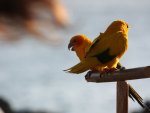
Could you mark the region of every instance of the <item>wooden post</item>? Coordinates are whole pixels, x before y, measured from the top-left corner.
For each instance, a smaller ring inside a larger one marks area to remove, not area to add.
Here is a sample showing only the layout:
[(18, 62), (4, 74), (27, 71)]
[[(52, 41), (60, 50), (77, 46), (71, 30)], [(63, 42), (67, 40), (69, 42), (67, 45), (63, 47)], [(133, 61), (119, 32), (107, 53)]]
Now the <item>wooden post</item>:
[[(117, 103), (116, 101), (117, 107), (117, 113), (128, 113), (128, 103), (129, 87), (131, 87), (131, 86), (127, 84), (126, 80), (133, 80), (137, 79), (150, 78), (150, 66), (145, 66), (147, 67), (141, 67), (129, 69), (118, 71), (111, 73), (102, 74), (102, 75), (98, 72), (94, 72), (90, 71), (86, 74), (85, 78), (87, 82), (94, 82), (98, 83), (111, 82), (117, 82)], [(143, 102), (143, 99), (138, 95), (140, 94), (136, 94), (138, 93), (132, 90), (134, 90), (135, 89), (131, 90), (130, 91), (132, 91), (132, 92), (131, 97), (132, 95), (135, 100), (137, 99), (141, 99), (139, 100), (136, 101), (141, 105)], [(143, 106), (148, 110), (150, 111), (148, 107), (146, 105), (142, 105)]]
[(117, 101), (116, 105), (118, 106), (116, 106), (117, 108), (117, 113), (128, 113), (128, 84), (124, 81), (118, 81), (117, 84), (117, 98), (116, 96), (117, 100)]
[(145, 66), (147, 67), (141, 67), (129, 69), (118, 71), (111, 73), (104, 74), (102, 75), (98, 72), (88, 72), (85, 77), (85, 79), (89, 82), (96, 82), (100, 83), (107, 82), (112, 82), (121, 81), (132, 80), (139, 79), (150, 78), (150, 66)]

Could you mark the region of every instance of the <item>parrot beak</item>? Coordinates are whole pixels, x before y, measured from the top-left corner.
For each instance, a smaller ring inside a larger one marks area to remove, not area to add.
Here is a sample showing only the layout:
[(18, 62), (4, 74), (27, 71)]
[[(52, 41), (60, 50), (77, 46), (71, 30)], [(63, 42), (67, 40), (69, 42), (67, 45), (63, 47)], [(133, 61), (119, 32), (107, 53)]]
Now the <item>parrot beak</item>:
[(68, 46), (69, 51), (71, 48), (71, 51), (74, 51), (73, 44), (74, 43), (69, 43)]

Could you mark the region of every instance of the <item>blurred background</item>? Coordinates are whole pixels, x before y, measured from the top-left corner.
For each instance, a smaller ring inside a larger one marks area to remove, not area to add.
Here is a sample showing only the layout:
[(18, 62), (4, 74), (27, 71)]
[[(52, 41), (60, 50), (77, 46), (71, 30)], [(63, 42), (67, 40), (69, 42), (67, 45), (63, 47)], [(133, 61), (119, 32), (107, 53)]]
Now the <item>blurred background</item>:
[[(146, 66), (150, 65), (150, 55), (149, 51), (150, 45), (150, 1), (148, 0), (123, 0), (125, 1), (117, 0), (74, 0), (76, 1), (68, 0), (0, 0), (0, 90), (1, 104), (5, 103), (8, 108), (15, 112), (21, 112), (22, 109), (25, 112), (37, 112), (41, 113), (45, 112), (60, 113), (115, 113), (116, 111), (116, 83), (103, 83), (99, 84), (93, 83), (87, 83), (84, 78), (85, 72), (79, 76), (69, 74), (61, 71), (79, 62), (78, 58), (76, 57), (74, 53), (67, 50), (67, 45), (71, 37), (77, 34), (85, 34), (93, 40), (100, 32), (104, 32), (108, 25), (113, 21), (118, 19), (122, 19), (128, 22), (131, 27), (129, 30), (129, 47), (127, 52), (120, 61), (127, 68)], [(149, 79), (132, 81), (128, 81), (142, 97), (145, 101), (150, 100)], [(129, 98), (129, 112), (138, 113), (134, 111), (142, 112), (140, 106)], [(9, 102), (9, 105), (5, 102)]]

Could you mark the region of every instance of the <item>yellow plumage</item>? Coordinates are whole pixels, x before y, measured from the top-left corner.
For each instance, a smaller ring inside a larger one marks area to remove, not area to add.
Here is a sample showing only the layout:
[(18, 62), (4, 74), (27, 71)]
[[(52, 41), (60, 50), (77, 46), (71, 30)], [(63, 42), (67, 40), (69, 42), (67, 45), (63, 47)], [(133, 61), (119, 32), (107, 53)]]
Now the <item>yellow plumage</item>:
[(77, 35), (71, 38), (70, 42), (68, 46), (69, 48), (68, 49), (72, 47), (72, 48), (76, 53), (76, 54), (80, 60), (81, 61), (85, 58), (85, 54), (87, 50), (88, 50), (92, 43), (92, 42), (89, 38), (84, 35), (80, 34), (81, 35)]
[(125, 21), (119, 20), (112, 22), (112, 24), (107, 28), (105, 32), (100, 34), (93, 42), (92, 44), (88, 49), (85, 55), (85, 58), (81, 60), (82, 61), (78, 64), (66, 70), (67, 71), (71, 73), (75, 73), (78, 74), (84, 72), (88, 70), (97, 67), (95, 66), (100, 66), (100, 69), (98, 70), (103, 70), (104, 66), (105, 67), (109, 68), (107, 69), (116, 68), (117, 64), (118, 64), (119, 60), (127, 49), (128, 45), (128, 25)]
[[(84, 35), (80, 35), (82, 34), (74, 36), (73, 36), (70, 41), (68, 45), (68, 49), (72, 48), (73, 52), (74, 50), (76, 54), (80, 60), (81, 61), (83, 61), (85, 59), (85, 55), (88, 49), (89, 49), (93, 42), (87, 37)], [(96, 71), (102, 70), (103, 66), (102, 68), (99, 64), (98, 66), (93, 66), (95, 67), (90, 69)], [(91, 61), (91, 63), (89, 63), (90, 65), (94, 62), (92, 60), (94, 59), (90, 59)]]
[[(79, 58), (81, 62), (82, 63), (77, 64), (77, 65), (70, 69), (72, 73), (80, 73), (81, 71), (85, 71), (90, 68), (88, 67), (94, 67), (94, 68), (92, 68), (92, 72), (93, 70), (94, 69), (94, 71), (99, 71), (105, 68), (107, 68), (102, 66), (104, 65), (99, 65), (99, 62), (98, 65), (98, 66), (95, 67), (94, 66), (97, 62), (94, 61), (98, 61), (94, 58), (91, 58), (91, 57), (87, 59), (85, 60), (84, 61), (86, 53), (88, 55), (89, 55), (91, 50), (90, 49), (95, 47), (91, 47), (96, 45), (91, 45), (97, 43), (100, 37), (101, 39), (104, 35), (101, 33), (99, 37), (97, 38), (92, 42), (89, 38), (84, 35), (77, 35), (71, 38), (70, 42), (68, 46), (69, 50), (72, 46), (72, 50), (75, 51), (76, 54)], [(128, 84), (129, 90), (129, 96), (134, 102), (134, 98), (143, 108), (148, 108), (146, 109), (150, 110), (149, 107), (148, 107), (143, 103), (143, 99), (140, 96), (131, 86), (131, 85)], [(122, 43), (125, 45), (120, 45), (118, 46), (123, 46), (125, 47), (121, 47), (127, 49), (127, 44), (122, 41), (121, 43), (120, 41), (122, 40), (118, 40), (117, 38), (113, 40), (120, 43), (117, 44), (122, 44)], [(117, 65), (117, 69), (123, 68), (122, 67), (120, 63), (119, 62)], [(111, 44), (109, 44), (114, 46), (114, 48), (117, 48), (117, 46), (118, 45), (112, 45), (114, 44), (110, 41)], [(112, 54), (114, 53), (119, 53), (117, 52), (112, 50), (110, 54), (114, 55)], [(85, 64), (86, 60), (88, 60), (88, 64), (87, 62), (85, 66)], [(109, 67), (111, 63), (108, 63), (108, 67)], [(120, 48), (117, 49), (120, 49), (119, 51), (122, 51), (122, 49)], [(119, 56), (118, 55), (119, 59), (123, 53)], [(113, 60), (112, 63), (114, 63)]]

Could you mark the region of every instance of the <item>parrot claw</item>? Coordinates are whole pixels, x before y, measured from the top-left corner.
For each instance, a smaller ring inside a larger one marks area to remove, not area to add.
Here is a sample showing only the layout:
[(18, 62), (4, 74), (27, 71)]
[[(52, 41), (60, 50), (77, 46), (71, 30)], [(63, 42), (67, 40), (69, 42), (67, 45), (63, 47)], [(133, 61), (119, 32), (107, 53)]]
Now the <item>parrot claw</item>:
[(85, 76), (85, 78), (86, 80), (90, 78), (92, 73), (94, 72), (92, 71), (88, 71), (88, 72)]
[(122, 67), (118, 70), (125, 70), (127, 68), (124, 67)]
[(101, 73), (101, 75), (109, 73), (112, 73), (118, 70), (117, 68), (112, 68), (108, 69), (110, 68), (105, 68)]

